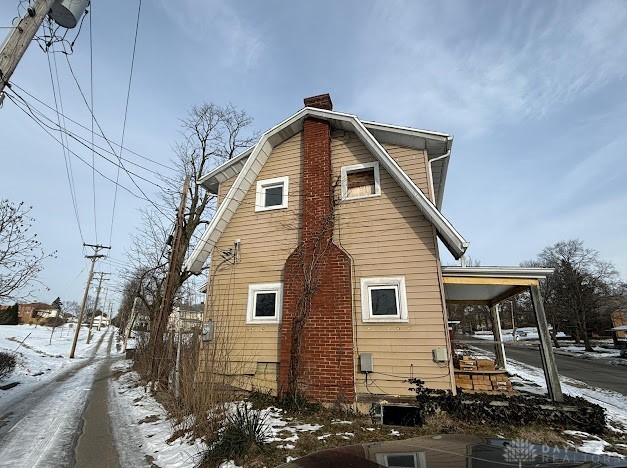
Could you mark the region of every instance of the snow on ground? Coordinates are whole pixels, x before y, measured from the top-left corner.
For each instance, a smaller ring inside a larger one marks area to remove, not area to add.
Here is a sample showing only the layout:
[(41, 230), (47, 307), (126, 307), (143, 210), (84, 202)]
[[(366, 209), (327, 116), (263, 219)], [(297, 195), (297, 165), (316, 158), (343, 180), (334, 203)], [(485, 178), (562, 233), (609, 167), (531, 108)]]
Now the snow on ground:
[(107, 329), (98, 332), (95, 328), (90, 344), (86, 344), (88, 330), (85, 326), (81, 328), (74, 359), (68, 359), (74, 336), (75, 328), (66, 323), (63, 327), (57, 327), (51, 337), (52, 328), (44, 326), (24, 325), (0, 325), (0, 351), (16, 354), (17, 364), (14, 372), (0, 382), (0, 384), (6, 384), (10, 382), (17, 382), (21, 384), (6, 391), (0, 391), (0, 405), (5, 404), (6, 401), (17, 397), (30, 389), (55, 378), (59, 373), (79, 364), (86, 358), (92, 356), (102, 335)]
[[(539, 335), (536, 327), (524, 327), (520, 328), (516, 328), (516, 341), (539, 340)], [(494, 337), (492, 331), (477, 331), (471, 336), (474, 338), (493, 341)], [(503, 342), (512, 341), (513, 333), (513, 329), (501, 329)], [(562, 332), (557, 332), (557, 338), (567, 338), (567, 335)]]
[(113, 426), (112, 430), (122, 466), (151, 466), (177, 468), (194, 467), (198, 463), (201, 452), (206, 450), (206, 446), (200, 439), (190, 440), (184, 437), (171, 442), (167, 441), (172, 435), (174, 427), (165, 410), (154, 398), (145, 386), (140, 384), (139, 375), (133, 371), (129, 371), (132, 361), (125, 360), (114, 365), (111, 369), (123, 372), (118, 379), (112, 380), (109, 389), (110, 413)]
[(12, 352), (24, 341), (18, 350), (19, 362), (16, 374), (10, 376), (6, 381), (21, 381), (20, 385), (7, 391), (0, 391), (0, 458), (2, 466), (23, 467), (62, 467), (71, 465), (76, 429), (81, 425), (81, 417), (88, 399), (90, 388), (101, 361), (107, 354), (107, 343), (97, 344), (107, 339), (112, 330), (97, 332), (89, 346), (84, 345), (84, 335), (78, 346), (80, 357), (91, 355), (94, 359), (69, 359), (68, 355), (71, 343), (66, 332), (61, 336), (58, 329), (49, 345), (50, 329), (45, 327), (13, 326), (0, 326), (0, 349)]

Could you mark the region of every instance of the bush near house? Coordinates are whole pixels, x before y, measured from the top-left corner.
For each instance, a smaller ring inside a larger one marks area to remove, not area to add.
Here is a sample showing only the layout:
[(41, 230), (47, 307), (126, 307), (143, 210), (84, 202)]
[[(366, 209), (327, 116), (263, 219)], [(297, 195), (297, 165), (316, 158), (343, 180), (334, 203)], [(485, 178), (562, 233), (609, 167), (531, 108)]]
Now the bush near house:
[(14, 305), (0, 311), (0, 325), (17, 325), (19, 321), (18, 316), (18, 304)]
[(0, 352), (0, 380), (1, 380), (10, 374), (14, 369), (16, 365), (16, 360), (14, 355), (9, 353)]

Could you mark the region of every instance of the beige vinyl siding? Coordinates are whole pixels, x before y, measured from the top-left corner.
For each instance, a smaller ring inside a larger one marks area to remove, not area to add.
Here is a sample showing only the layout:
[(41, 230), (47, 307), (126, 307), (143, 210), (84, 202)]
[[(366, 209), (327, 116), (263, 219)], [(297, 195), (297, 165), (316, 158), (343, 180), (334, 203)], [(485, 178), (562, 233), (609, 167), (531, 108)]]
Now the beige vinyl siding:
[[(381, 196), (342, 201), (336, 211), (335, 242), (352, 256), (355, 335), (356, 390), (358, 394), (379, 393), (384, 392), (391, 395), (411, 395), (404, 380), (412, 376), (424, 379), (429, 387), (451, 389), (451, 379), (448, 366), (440, 367), (432, 361), (432, 348), (447, 348), (447, 342), (438, 272), (436, 242), (433, 228), (415, 205), (380, 165)], [(364, 278), (405, 276), (408, 311), (408, 323), (363, 323), (362, 318), (360, 280)], [(339, 177), (342, 166), (367, 163), (376, 160), (353, 133), (347, 132), (334, 132), (332, 142), (332, 161), (334, 178)], [(386, 144), (382, 145), (425, 194), (429, 193), (425, 152), (418, 150)], [(359, 353), (372, 353), (375, 373), (369, 376), (369, 382), (375, 384), (366, 389), (364, 375), (358, 370), (358, 357)]]
[[(253, 184), (214, 249), (210, 273), (206, 317), (213, 319), (216, 326), (216, 338), (219, 333), (228, 336), (228, 351), (224, 356), (231, 363), (229, 372), (235, 375), (247, 375), (238, 379), (238, 385), (276, 390), (280, 347), (280, 324), (246, 324), (246, 316), (249, 284), (282, 282), (282, 271), (286, 259), (296, 247), (299, 240), (298, 224), (300, 205), (300, 192), (302, 160), (302, 134), (298, 134), (275, 148), (256, 180), (270, 179), (285, 176), (289, 177), (288, 208), (255, 212), (256, 183)], [(240, 240), (240, 260), (235, 264), (229, 261), (223, 262), (222, 252), (233, 247), (236, 239)], [(219, 203), (223, 200), (235, 177), (219, 185)]]

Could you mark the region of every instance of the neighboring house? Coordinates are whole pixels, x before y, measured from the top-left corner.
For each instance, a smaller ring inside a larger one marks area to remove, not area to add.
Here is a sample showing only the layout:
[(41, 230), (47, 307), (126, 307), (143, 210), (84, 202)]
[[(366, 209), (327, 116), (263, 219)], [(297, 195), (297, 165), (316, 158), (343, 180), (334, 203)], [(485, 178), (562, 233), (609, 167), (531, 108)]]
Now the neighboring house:
[[(365, 400), (372, 395), (410, 396), (408, 377), (424, 379), (428, 387), (456, 391), (444, 290), (465, 299), (465, 282), (483, 288), (473, 276), (486, 274), (475, 268), (472, 275), (454, 270), (447, 290), (439, 257), (438, 238), (458, 260), (469, 245), (440, 211), (453, 138), (446, 134), (359, 120), (356, 116), (333, 111), (330, 96), (323, 95), (305, 99), (306, 107), (262, 135), (258, 144), (204, 176), (199, 182), (219, 199), (216, 214), (185, 267), (199, 274), (210, 257), (205, 319), (213, 322), (214, 340), (204, 350), (227, 361), (217, 372), (231, 376), (233, 385), (283, 392), (295, 385), (311, 399), (325, 402)], [(492, 269), (488, 277), (505, 286), (468, 297), (489, 302), (534, 284), (548, 272), (526, 269), (524, 275)], [(220, 345), (228, 352), (210, 352)]]
[(36, 303), (19, 304), (18, 309), (18, 317), (21, 319), (31, 319), (40, 318), (55, 317), (58, 312), (56, 308), (51, 305), (44, 303), (34, 302)]
[(189, 307), (176, 307), (169, 317), (168, 322), (168, 328), (177, 332), (189, 333), (195, 329), (201, 330), (203, 315), (203, 310), (198, 310), (197, 308)]

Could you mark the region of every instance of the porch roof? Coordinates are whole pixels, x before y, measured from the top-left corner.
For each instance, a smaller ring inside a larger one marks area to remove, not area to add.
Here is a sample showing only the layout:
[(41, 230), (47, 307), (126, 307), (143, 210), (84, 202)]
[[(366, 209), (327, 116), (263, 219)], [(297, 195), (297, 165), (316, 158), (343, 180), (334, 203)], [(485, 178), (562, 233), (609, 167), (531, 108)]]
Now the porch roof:
[(472, 267), (442, 266), (442, 272), (446, 302), (450, 304), (479, 305), (492, 306), (526, 290), (531, 286), (537, 286), (540, 280), (554, 272), (552, 268), (537, 268), (490, 266)]

